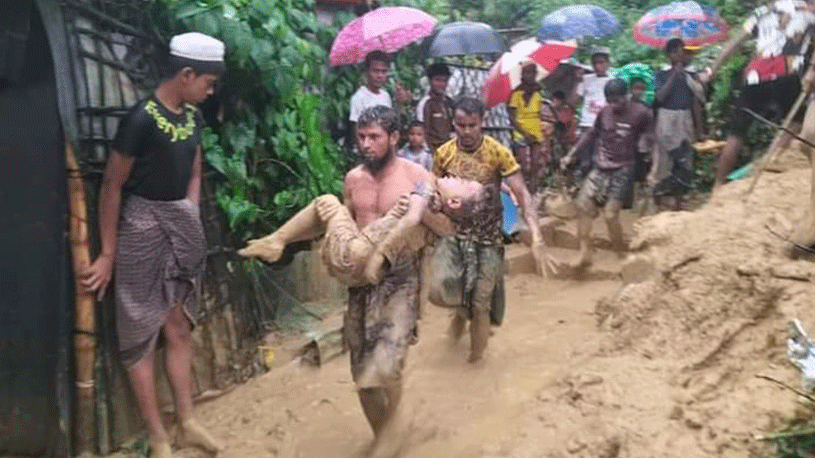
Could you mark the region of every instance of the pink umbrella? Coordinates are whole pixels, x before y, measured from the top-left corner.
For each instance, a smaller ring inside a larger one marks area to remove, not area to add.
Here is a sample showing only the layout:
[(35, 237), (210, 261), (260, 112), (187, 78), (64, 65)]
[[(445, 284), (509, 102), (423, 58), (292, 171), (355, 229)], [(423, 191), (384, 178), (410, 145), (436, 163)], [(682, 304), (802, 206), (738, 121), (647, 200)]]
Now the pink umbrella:
[(387, 53), (392, 53), (431, 34), (438, 21), (430, 15), (418, 9), (406, 7), (379, 7), (355, 19), (349, 23), (339, 32), (332, 45), (329, 56), (329, 62), (331, 66), (354, 64), (363, 62), (367, 54), (374, 50), (381, 50)]
[(509, 52), (503, 54), (499, 60), (492, 67), (483, 86), (483, 97), (487, 106), (491, 107), (508, 100), (513, 90), (520, 84), (522, 68), (529, 63), (534, 63), (537, 68), (537, 76), (539, 80), (544, 78), (557, 68), (562, 60), (572, 55), (577, 49), (576, 42), (547, 41), (542, 43), (529, 39), (517, 43), (511, 47)]

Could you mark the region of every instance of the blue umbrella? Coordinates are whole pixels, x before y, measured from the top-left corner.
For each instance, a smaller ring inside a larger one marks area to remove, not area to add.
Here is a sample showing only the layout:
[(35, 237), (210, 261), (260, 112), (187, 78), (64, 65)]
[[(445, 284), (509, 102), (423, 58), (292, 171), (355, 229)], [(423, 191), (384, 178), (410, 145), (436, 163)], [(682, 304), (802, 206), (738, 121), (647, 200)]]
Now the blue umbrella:
[(561, 41), (586, 37), (599, 37), (614, 34), (620, 32), (620, 23), (611, 13), (600, 7), (593, 5), (571, 5), (556, 10), (545, 17), (540, 23), (537, 36), (538, 41), (551, 40), (557, 40)]

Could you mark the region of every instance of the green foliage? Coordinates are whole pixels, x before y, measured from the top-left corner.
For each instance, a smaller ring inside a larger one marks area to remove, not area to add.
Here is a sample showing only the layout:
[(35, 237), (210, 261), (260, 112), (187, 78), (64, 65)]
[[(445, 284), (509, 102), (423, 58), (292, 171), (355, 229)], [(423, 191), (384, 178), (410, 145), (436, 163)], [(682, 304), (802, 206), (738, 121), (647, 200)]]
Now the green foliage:
[[(336, 141), (345, 137), (350, 97), (363, 81), (361, 66), (327, 67), (327, 53), (339, 29), (355, 17), (350, 12), (338, 15), (331, 27), (319, 23), (314, 13), (314, 0), (156, 0), (163, 13), (164, 26), (168, 34), (194, 30), (218, 37), (226, 43), (228, 64), (226, 83), (236, 94), (239, 109), (216, 131), (208, 131), (203, 138), (207, 162), (221, 176), (215, 196), (233, 230), (241, 240), (271, 230), (319, 193), (340, 193), (343, 161)], [(383, 4), (415, 7), (428, 12), (444, 23), (457, 20), (473, 20), (485, 22), (496, 28), (527, 28), (527, 36), (534, 36), (541, 18), (554, 10), (574, 3), (569, 0), (384, 0)], [(578, 58), (588, 61), (587, 51), (596, 43), (612, 47), (612, 66), (618, 67), (630, 62), (641, 62), (657, 69), (666, 62), (661, 51), (634, 42), (632, 35), (633, 24), (648, 9), (663, 4), (666, 0), (591, 1), (611, 11), (623, 24), (622, 33), (612, 37), (584, 39)], [(746, 47), (721, 69), (713, 83), (708, 106), (709, 133), (718, 138), (723, 134), (735, 94), (734, 85), (752, 49)], [(413, 45), (397, 53), (388, 89), (392, 94), (395, 80), (413, 91), (414, 100), (422, 96), (419, 90), (425, 64), (420, 45)], [(719, 11), (731, 27), (736, 28), (748, 13), (759, 4), (759, 0), (712, 0), (707, 2)], [(759, 126), (749, 138), (746, 150), (759, 150), (768, 140), (769, 131)], [(711, 163), (700, 164), (696, 185), (704, 189), (710, 181)], [(720, 47), (708, 47), (700, 53), (695, 64), (701, 68), (719, 51)], [(406, 106), (401, 116), (406, 122), (415, 114)]]
[(319, 87), (323, 81), (327, 50), (321, 43), (331, 39), (335, 32), (317, 21), (314, 0), (162, 0), (161, 16), (165, 29), (171, 33), (198, 31), (221, 39), (227, 47), (227, 73), (224, 81), (235, 94), (237, 100), (235, 113), (216, 131), (206, 130), (202, 143), (207, 162), (220, 176), (216, 191), (217, 202), (224, 212), (231, 229), (241, 240), (266, 233), (319, 194), (341, 192), (341, 169), (338, 158), (338, 148), (324, 128), (322, 99), (312, 88)]

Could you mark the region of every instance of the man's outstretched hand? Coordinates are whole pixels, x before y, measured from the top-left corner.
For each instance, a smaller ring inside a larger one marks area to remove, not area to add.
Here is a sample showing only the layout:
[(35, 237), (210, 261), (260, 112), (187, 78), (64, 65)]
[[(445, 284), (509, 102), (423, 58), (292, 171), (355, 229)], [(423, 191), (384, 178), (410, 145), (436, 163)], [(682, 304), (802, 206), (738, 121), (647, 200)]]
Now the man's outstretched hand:
[(537, 273), (547, 279), (548, 279), (550, 275), (556, 275), (559, 273), (560, 263), (553, 258), (547, 253), (546, 246), (540, 238), (533, 235), (533, 241), (531, 247), (533, 257), (535, 261)]

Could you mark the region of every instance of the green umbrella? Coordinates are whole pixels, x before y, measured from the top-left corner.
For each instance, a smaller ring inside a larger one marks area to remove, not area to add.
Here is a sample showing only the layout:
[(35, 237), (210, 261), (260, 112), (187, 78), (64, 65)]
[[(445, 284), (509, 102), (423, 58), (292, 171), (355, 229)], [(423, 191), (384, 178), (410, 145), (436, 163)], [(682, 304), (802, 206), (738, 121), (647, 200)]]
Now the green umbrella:
[(653, 102), (654, 94), (654, 74), (652, 69), (645, 64), (639, 63), (630, 63), (618, 69), (613, 71), (611, 76), (624, 80), (630, 89), (633, 80), (638, 79), (644, 81), (646, 90), (643, 96), (643, 101), (650, 106)]

